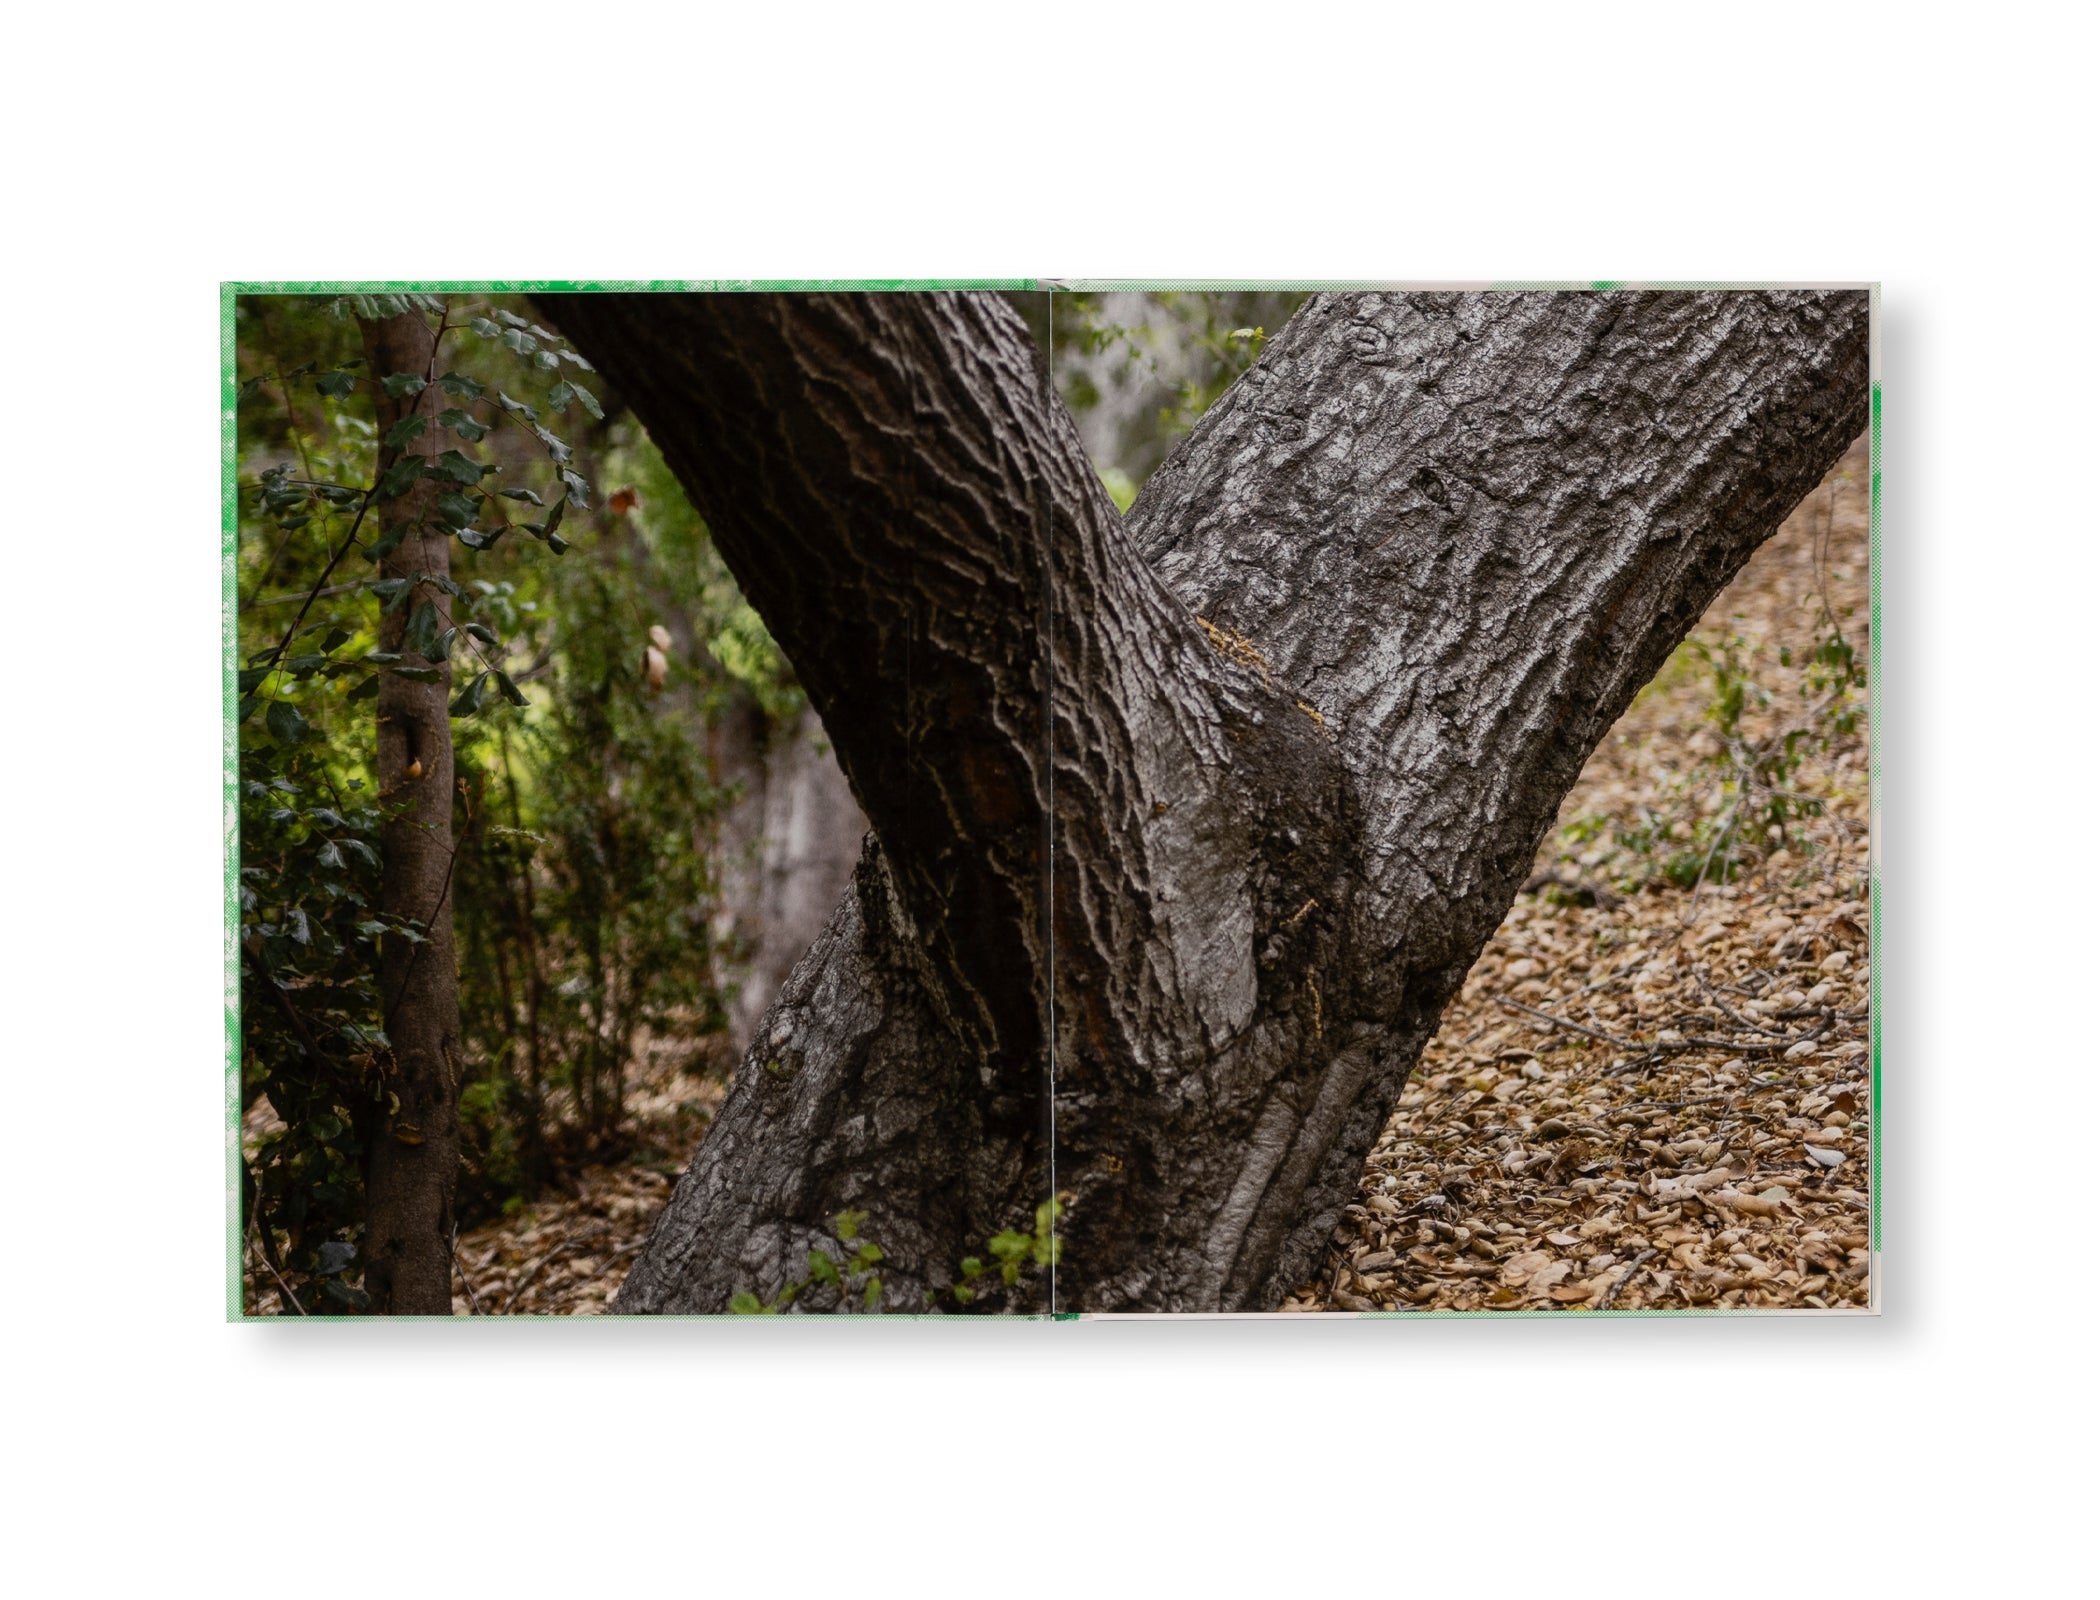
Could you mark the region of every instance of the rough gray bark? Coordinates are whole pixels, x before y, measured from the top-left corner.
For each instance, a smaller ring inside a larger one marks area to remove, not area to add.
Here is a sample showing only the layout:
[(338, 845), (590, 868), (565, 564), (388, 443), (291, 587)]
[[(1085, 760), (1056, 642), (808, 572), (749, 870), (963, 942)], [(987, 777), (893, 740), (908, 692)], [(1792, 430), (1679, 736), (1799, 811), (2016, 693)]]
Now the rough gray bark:
[[(381, 617), (380, 648), (404, 654), (406, 664), (438, 667), (441, 681), (424, 684), (383, 672), (377, 696), (376, 774), (381, 802), (407, 807), (382, 825), (380, 910), (424, 929), (422, 944), (389, 934), (382, 943), (380, 983), (391, 1050), (384, 1082), (399, 1108), (361, 1118), (365, 1185), (364, 1286), (376, 1314), (450, 1315), (452, 1309), (450, 1243), (459, 1155), (460, 1027), (452, 916), (454, 758), (444, 661), (427, 661), (405, 646), (403, 636), (417, 603), (433, 602), (443, 628), (450, 624), (450, 599), (441, 589), (420, 585), (408, 603)], [(381, 578), (448, 577), (449, 535), (429, 512), (440, 485), (424, 480), (386, 507), (385, 528), (408, 525), (404, 539), (380, 564)], [(394, 373), (429, 374), (435, 333), (419, 313), (362, 323), (368, 368), (376, 379)], [(377, 399), (381, 434), (412, 411), (434, 416), (443, 401), (434, 383), (417, 397)], [(409, 449), (433, 456), (459, 442), (434, 422)]]
[[(788, 983), (615, 1309), (706, 1312), (791, 1278), (837, 1208), (861, 1205), (890, 1257), (890, 1305), (912, 1308), (994, 1229), (1020, 1224), (1053, 1186), (1069, 1203), (1057, 1309), (1192, 1310), (1272, 1308), (1312, 1264), (1440, 1011), (1507, 907), (1581, 762), (1714, 596), (1865, 423), (1866, 299), (1861, 292), (1325, 295), (1308, 304), (1150, 482), (1125, 525), (1099, 488), (1064, 412), (1043, 395), (1017, 315), (991, 297), (585, 297), (552, 306), (576, 342), (617, 381), (706, 516), (729, 565), (796, 665), (875, 831), (849, 897)], [(1048, 1306), (1049, 1285), (1025, 1282), (1006, 1308)], [(1053, 948), (1056, 1058), (1046, 1075)], [(1054, 1081), (1054, 1151), (1045, 1130), (1044, 1082)]]

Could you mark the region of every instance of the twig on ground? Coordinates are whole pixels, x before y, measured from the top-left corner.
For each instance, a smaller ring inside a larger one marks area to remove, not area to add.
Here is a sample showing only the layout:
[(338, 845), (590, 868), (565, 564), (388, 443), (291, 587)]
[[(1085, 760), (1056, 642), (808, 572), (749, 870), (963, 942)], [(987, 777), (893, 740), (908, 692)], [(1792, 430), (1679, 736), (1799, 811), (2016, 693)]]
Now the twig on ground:
[(1657, 1041), (1647, 1044), (1622, 1040), (1606, 1033), (1498, 995), (1493, 997), (1498, 1004), (1527, 1014), (1560, 1028), (1583, 1034), (1620, 1049), (1639, 1053), (1647, 1058), (1699, 1049), (1706, 1049), (1747, 1054), (1784, 1051), (1796, 1045), (1820, 1038), (1829, 1031), (1831, 1024), (1828, 1020), (1809, 1033), (1764, 1041), (1741, 1041), (1695, 1036), (1673, 1041)]
[(1620, 1294), (1647, 1262), (1659, 1253), (1655, 1248), (1649, 1248), (1640, 1252), (1609, 1288), (1598, 1306), (1598, 1310), (1608, 1310)]
[(1491, 997), (1499, 1004), (1547, 1022), (1556, 1027), (1579, 1033), (1624, 1050), (1640, 1050), (1641, 1046), (1618, 1038), (1603, 1031), (1559, 1017), (1500, 995)]
[(1695, 972), (1694, 976), (1709, 998), (1724, 1013), (1739, 1024), (1758, 1032), (1769, 1033), (1784, 1033), (1783, 1029), (1766, 1026), (1743, 1016), (1723, 1000), (1704, 974)]
[(459, 1257), (458, 1248), (458, 1227), (455, 1221), (451, 1236), (451, 1250), (452, 1264), (464, 1287), (471, 1306), (473, 1315), (486, 1315), (481, 1306), (475, 1289)]

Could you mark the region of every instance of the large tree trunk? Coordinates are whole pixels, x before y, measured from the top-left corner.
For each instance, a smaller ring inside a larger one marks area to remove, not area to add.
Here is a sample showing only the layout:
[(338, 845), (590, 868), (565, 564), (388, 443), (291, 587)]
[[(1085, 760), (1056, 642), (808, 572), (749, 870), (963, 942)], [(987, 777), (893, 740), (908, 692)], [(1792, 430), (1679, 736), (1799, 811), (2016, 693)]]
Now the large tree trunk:
[(1055, 1189), (1070, 1207), (1056, 1282), (1025, 1279), (1003, 1309), (1271, 1309), (1313, 1263), (1443, 1006), (1511, 902), (1560, 800), (1603, 733), (1718, 592), (1864, 426), (1867, 310), (1863, 292), (1333, 295), (1312, 300), (1149, 483), (1125, 524), (1100, 489), (1064, 411), (1046, 396), (1017, 314), (993, 297), (591, 296), (549, 305), (579, 346), (614, 377), (709, 521), (724, 557), (798, 669), (874, 830), (851, 892), (768, 1014), (727, 1103), (614, 1305), (620, 1311), (708, 1311), (791, 1280), (838, 1208), (859, 1206), (888, 1253), (889, 1304), (908, 1309)]
[[(449, 1315), (452, 1309), (450, 1240), (459, 1156), (460, 1029), (452, 902), (454, 758), (444, 660), (422, 657), (404, 643), (404, 633), (421, 603), (433, 604), (441, 631), (450, 626), (451, 602), (442, 589), (418, 581), (449, 576), (449, 538), (430, 508), (441, 486), (425, 479), (385, 506), (384, 529), (407, 527), (402, 542), (380, 561), (382, 579), (405, 580), (417, 586), (406, 601), (381, 617), (380, 648), (404, 654), (404, 665), (438, 667), (441, 680), (427, 684), (383, 672), (377, 696), (377, 778), (381, 803), (402, 808), (381, 827), (381, 911), (422, 931), (420, 942), (392, 932), (383, 940), (380, 979), (390, 1051), (383, 1086), (393, 1102), (363, 1119), (365, 1185), (364, 1284), (375, 1313)], [(391, 373), (430, 377), (435, 332), (419, 314), (362, 323), (368, 367), (375, 384)], [(443, 403), (434, 382), (417, 396), (378, 400), (381, 433), (412, 412), (433, 416)], [(433, 421), (409, 450), (433, 456), (458, 442)]]

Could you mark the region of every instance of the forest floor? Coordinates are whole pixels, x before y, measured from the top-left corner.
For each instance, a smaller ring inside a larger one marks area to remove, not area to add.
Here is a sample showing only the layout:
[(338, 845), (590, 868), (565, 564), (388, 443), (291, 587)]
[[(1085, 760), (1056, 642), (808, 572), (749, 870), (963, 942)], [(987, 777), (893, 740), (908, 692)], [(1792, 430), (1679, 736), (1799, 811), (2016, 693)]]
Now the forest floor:
[[(1867, 733), (1862, 695), (1852, 724), (1816, 712), (1812, 656), (1834, 620), (1864, 662), (1868, 630), (1867, 457), (1862, 439), (1722, 595), (1589, 761), (1538, 856), (1536, 875), (1470, 973), (1372, 1155), (1322, 1276), (1286, 1301), (1285, 1312), (1865, 1307), (1868, 1303), (1870, 1067), (1867, 1022)], [(632, 1105), (638, 1152), (623, 1164), (589, 1168), (525, 1208), (460, 1235), (457, 1314), (600, 1314), (641, 1248), (722, 1082), (668, 1064), (639, 1063)], [(1729, 831), (1730, 778), (1745, 751), (1780, 749), (1791, 728), (1809, 730), (1781, 790), (1821, 804), (1781, 842), (1759, 813)], [(1722, 736), (1715, 658), (1750, 684), (1733, 741)], [(1719, 838), (1747, 859), (1721, 883), (1727, 846), (1702, 854)]]

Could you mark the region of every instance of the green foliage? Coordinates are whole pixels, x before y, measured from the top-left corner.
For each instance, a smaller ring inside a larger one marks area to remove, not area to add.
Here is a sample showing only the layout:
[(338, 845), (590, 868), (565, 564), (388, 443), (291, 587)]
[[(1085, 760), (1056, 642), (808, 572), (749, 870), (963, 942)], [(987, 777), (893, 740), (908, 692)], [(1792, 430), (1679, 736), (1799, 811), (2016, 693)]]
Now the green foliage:
[[(514, 530), (561, 549), (555, 530), (564, 506), (588, 506), (590, 483), (570, 467), (571, 447), (525, 403), (486, 396), (496, 381), (529, 390), (536, 370), (585, 364), (554, 335), (497, 306), (488, 315), (426, 295), (355, 296), (329, 302), (254, 296), (236, 305), (240, 460), (240, 617), (241, 935), (247, 988), (242, 1018), (244, 1103), (266, 1094), (277, 1118), (249, 1143), (250, 1238), (283, 1298), (305, 1309), (363, 1309), (355, 1275), (363, 1150), (377, 1121), (394, 1109), (379, 971), (381, 939), (423, 941), (425, 927), (378, 910), (382, 807), (366, 797), (373, 775), (371, 701), (384, 674), (437, 683), (455, 661), (477, 668), (451, 706), (458, 717), (515, 714), (527, 701), (504, 666), (512, 584), (463, 584), (434, 572), (380, 578), (373, 570), (414, 531), (397, 504), (418, 482), (432, 481), (435, 521), (467, 551), (486, 552)], [(431, 317), (438, 338), (430, 372), (368, 373), (357, 320), (409, 314)], [(430, 426), (420, 413), (379, 430), (376, 401), (421, 395), (435, 381), (456, 403), (441, 418), (468, 445), (429, 457), (405, 452)], [(543, 502), (528, 480), (544, 462), (557, 507), (538, 523), (513, 519), (508, 506)], [(495, 318), (525, 328), (525, 346), (503, 340), (509, 354), (462, 347), (502, 335)], [(378, 649), (379, 617), (406, 616), (401, 650)], [(558, 385), (581, 411), (596, 412), (573, 375)], [(473, 835), (472, 797), (463, 795), (462, 847)]]
[[(1034, 1233), (1005, 1230), (986, 1242), (1002, 1284), (1013, 1286), (1028, 1266), (1044, 1267), (1062, 1261), (1062, 1239), (1055, 1233), (1055, 1224), (1063, 1212), (1061, 1203), (1054, 1198), (1036, 1207)], [(965, 1258), (952, 1293), (959, 1302), (967, 1303), (974, 1295), (973, 1283), (989, 1270), (979, 1257)]]
[(646, 665), (654, 617), (706, 614), (693, 566), (670, 559), (632, 518), (599, 517), (588, 553), (541, 577), (541, 624), (528, 630), (547, 656), (544, 703), (535, 714), (463, 740), (461, 758), (479, 777), (497, 819), (459, 875), (463, 1021), (471, 1055), (499, 1073), (467, 1124), (466, 1175), (470, 1211), (544, 1179), (551, 1139), (570, 1138), (576, 1156), (602, 1160), (621, 1139), (627, 1069), (644, 1034), (674, 1035), (690, 1048), (725, 1024), (714, 976), (711, 922), (719, 899), (705, 829), (725, 796), (710, 776), (703, 733), (718, 688), (706, 665), (674, 646), (665, 657), (665, 687), (653, 688)]
[(791, 722), (807, 702), (777, 644), (741, 593), (658, 450), (631, 420), (613, 428), (606, 476), (626, 486), (621, 493), (632, 496), (631, 520), (662, 575), (679, 574), (678, 601), (691, 619), (692, 636), (703, 645), (707, 658), (689, 664), (694, 679), (720, 694), (740, 687), (752, 696), (769, 719), (777, 723)]
[[(389, 926), (376, 912), (378, 810), (363, 799), (355, 778), (337, 789), (316, 754), (259, 742), (241, 751), (241, 795), (247, 827), (239, 883), (245, 985), (243, 1074), (244, 1106), (266, 1091), (278, 1119), (255, 1139), (248, 1155), (251, 1226), (269, 1272), (310, 1310), (362, 1310), (365, 1296), (344, 1275), (356, 1254), (364, 1129), (390, 1106), (380, 1065), (387, 1047), (376, 980), (379, 938)], [(256, 1215), (268, 1215), (269, 1229), (253, 1225)]]
[[(768, 1301), (747, 1290), (732, 1295), (727, 1308), (733, 1315), (776, 1314), (785, 1311), (811, 1289), (828, 1288), (838, 1291), (834, 1309), (847, 1312), (878, 1310), (882, 1297), (881, 1281), (873, 1269), (885, 1258), (882, 1249), (859, 1236), (867, 1212), (847, 1209), (834, 1217), (833, 1228), (840, 1254), (814, 1249), (807, 1254), (808, 1272), (782, 1286)], [(1033, 1232), (1003, 1231), (986, 1241), (991, 1263), (975, 1255), (962, 1260), (954, 1283), (944, 1292), (927, 1291), (926, 1308), (939, 1310), (944, 1296), (959, 1306), (970, 1305), (985, 1291), (977, 1285), (989, 1274), (996, 1274), (1002, 1286), (1013, 1287), (1027, 1270), (1045, 1268), (1062, 1260), (1062, 1240), (1055, 1228), (1064, 1208), (1054, 1197), (1036, 1207)]]
[(732, 1295), (728, 1308), (733, 1315), (776, 1314), (786, 1311), (803, 1294), (816, 1287), (837, 1290), (837, 1310), (871, 1312), (879, 1309), (883, 1293), (882, 1282), (875, 1270), (885, 1256), (878, 1245), (858, 1236), (867, 1212), (848, 1209), (834, 1217), (833, 1228), (839, 1251), (837, 1256), (823, 1249), (807, 1252), (807, 1274), (784, 1285), (769, 1301), (747, 1291)]
[(1205, 411), (1258, 359), (1270, 328), (1281, 326), (1305, 299), (1302, 294), (1180, 291), (1137, 296), (1059, 294), (1055, 298), (1051, 344), (1060, 393), (1076, 416), (1102, 411), (1127, 414), (1097, 468), (1120, 509), (1127, 511), (1144, 479)]
[[(1713, 730), (1712, 748), (1696, 767), (1666, 788), (1667, 803), (1658, 809), (1644, 805), (1610, 833), (1627, 864), (1618, 888), (1633, 893), (1653, 882), (1691, 891), (1706, 883), (1726, 883), (1766, 853), (1782, 848), (1807, 857), (1818, 848), (1804, 825), (1824, 814), (1823, 801), (1795, 787), (1802, 762), (1854, 733), (1865, 707), (1866, 665), (1826, 602), (1817, 619), (1818, 638), (1799, 662), (1790, 646), (1778, 649), (1779, 667), (1799, 670), (1792, 697), (1806, 703), (1801, 718), (1758, 738), (1746, 731), (1746, 718), (1770, 710), (1781, 698), (1755, 675), (1752, 650), (1740, 636), (1687, 640), (1657, 682), (1690, 663), (1702, 668), (1710, 686), (1705, 715)], [(1603, 818), (1584, 818), (1562, 831), (1569, 846), (1585, 845), (1611, 826)]]

